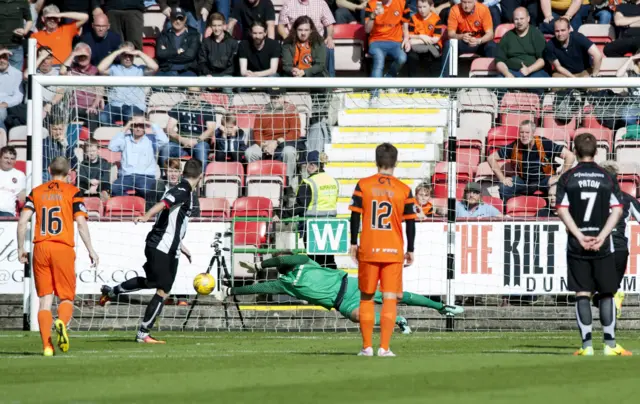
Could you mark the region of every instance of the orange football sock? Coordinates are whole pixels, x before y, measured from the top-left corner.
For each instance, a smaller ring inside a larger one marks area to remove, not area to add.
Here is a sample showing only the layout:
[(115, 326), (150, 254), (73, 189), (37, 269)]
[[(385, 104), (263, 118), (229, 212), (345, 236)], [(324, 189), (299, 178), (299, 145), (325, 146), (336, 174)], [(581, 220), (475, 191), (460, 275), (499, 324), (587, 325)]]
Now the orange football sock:
[(360, 321), (360, 328), (362, 336), (363, 348), (372, 347), (373, 327), (374, 328), (375, 317), (374, 300), (360, 300), (360, 309), (359, 313)]
[(72, 316), (73, 312), (73, 303), (70, 301), (62, 301), (58, 306), (58, 319), (63, 320), (64, 324), (68, 326)]
[(43, 349), (49, 347), (53, 347), (51, 339), (51, 330), (53, 322), (53, 318), (50, 310), (40, 310), (38, 313), (38, 320), (40, 332), (41, 337), (43, 345)]
[(391, 299), (383, 298), (382, 313), (380, 323), (380, 336), (381, 340), (380, 347), (386, 350), (389, 350), (390, 343), (393, 332), (395, 327), (395, 323), (397, 312), (397, 299)]

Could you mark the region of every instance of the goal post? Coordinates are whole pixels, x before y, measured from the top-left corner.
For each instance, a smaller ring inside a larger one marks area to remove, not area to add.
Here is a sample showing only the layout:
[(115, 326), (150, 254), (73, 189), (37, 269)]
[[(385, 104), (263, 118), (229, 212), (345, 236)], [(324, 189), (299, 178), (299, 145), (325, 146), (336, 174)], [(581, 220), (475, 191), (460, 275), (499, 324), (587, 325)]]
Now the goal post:
[[(307, 114), (320, 116), (330, 131), (323, 151), (330, 156), (325, 170), (340, 181), (339, 213), (344, 217), (348, 200), (357, 180), (375, 171), (372, 147), (383, 140), (397, 145), (401, 155), (396, 174), (414, 189), (422, 182), (430, 183), (437, 217), (418, 222), (415, 265), (405, 270), (405, 289), (452, 304), (460, 301), (468, 311), (458, 322), (422, 308), (409, 307), (400, 311), (421, 328), (437, 330), (533, 329), (566, 327), (571, 317), (556, 301), (546, 308), (530, 304), (503, 309), (499, 306), (505, 296), (568, 295), (558, 284), (567, 270), (562, 250), (563, 226), (559, 221), (514, 214), (499, 220), (472, 220), (456, 217), (456, 202), (461, 199), (461, 183), (482, 182), (484, 196), (506, 213), (507, 201), (496, 201), (497, 184), (493, 175), (479, 176), (488, 152), (515, 139), (504, 134), (495, 137), (500, 141), (489, 146), (487, 138), (491, 129), (509, 126), (519, 125), (497, 118), (510, 112), (499, 109), (507, 94), (533, 94), (524, 90), (538, 90), (537, 112), (513, 109), (514, 119), (534, 114), (539, 127), (544, 127), (542, 114), (553, 114), (553, 110), (543, 112), (543, 97), (554, 94), (549, 89), (565, 86), (583, 90), (640, 88), (640, 78), (614, 77), (562, 79), (548, 78), (313, 78), (197, 77), (193, 78), (54, 76), (30, 75), (31, 100), (33, 107), (28, 124), (31, 149), (32, 187), (42, 184), (43, 129), (47, 129), (42, 108), (45, 89), (63, 89), (66, 95), (78, 88), (144, 87), (149, 90), (147, 99), (156, 94), (185, 95), (189, 88), (252, 89), (257, 92), (241, 92), (250, 102), (243, 109), (237, 106), (227, 109), (243, 115), (256, 115), (255, 105), (273, 101), (271, 89), (284, 89), (286, 93), (311, 94), (313, 101)], [(123, 302), (104, 309), (97, 305), (99, 281), (122, 279), (143, 258), (143, 239), (151, 224), (134, 226), (130, 223), (103, 218), (91, 222), (92, 236), (105, 256), (105, 265), (118, 266), (117, 271), (108, 269), (108, 280), (97, 275), (91, 286), (84, 285), (75, 311), (79, 329), (134, 328), (143, 306)], [(293, 299), (244, 300), (238, 305), (245, 315), (242, 322), (233, 304), (222, 306), (202, 297), (186, 329), (233, 329), (340, 330), (358, 327), (331, 314)], [(246, 260), (258, 254), (262, 260), (269, 252), (305, 250), (304, 241), (292, 235), (291, 224), (302, 219), (285, 219), (276, 224), (271, 216), (277, 209), (269, 207), (268, 232), (275, 240), (253, 250), (237, 240), (238, 223), (261, 222), (251, 217), (215, 219), (201, 218), (190, 224), (185, 244), (193, 243), (196, 250), (195, 265), (180, 264), (177, 294), (192, 300), (194, 292), (187, 287), (195, 274), (207, 270), (212, 252), (210, 246), (216, 232), (222, 234), (227, 250), (220, 249), (234, 278), (238, 260)], [(159, 327), (180, 330), (187, 311), (177, 307), (165, 311)], [(495, 97), (492, 113), (466, 105), (461, 92), (468, 98)], [(347, 255), (338, 255), (337, 266), (354, 276), (356, 272)], [(37, 296), (31, 294), (31, 327), (37, 331)], [(462, 113), (478, 113), (477, 124), (461, 124)], [(290, 183), (289, 175), (282, 173), (280, 200), (286, 204), (284, 190)], [(613, 156), (616, 137), (610, 129), (607, 149), (607, 156)], [(296, 178), (301, 175), (306, 153), (299, 149)], [(570, 107), (576, 116), (584, 114), (586, 95), (581, 104)], [(87, 263), (82, 244), (77, 243), (79, 266)], [(640, 171), (631, 173), (636, 188), (640, 183)], [(382, 90), (377, 100), (369, 97), (374, 89)], [(629, 279), (635, 281), (636, 268), (632, 268)], [(259, 281), (273, 280), (273, 274), (268, 274)], [(620, 95), (620, 102), (630, 101), (628, 96)], [(146, 295), (136, 295), (132, 299), (144, 300)], [(240, 196), (260, 196), (244, 191)], [(246, 171), (241, 180), (246, 188)], [(269, 192), (265, 186), (255, 192)], [(566, 144), (570, 149), (571, 141), (568, 135)], [(303, 221), (316, 218), (304, 216)]]

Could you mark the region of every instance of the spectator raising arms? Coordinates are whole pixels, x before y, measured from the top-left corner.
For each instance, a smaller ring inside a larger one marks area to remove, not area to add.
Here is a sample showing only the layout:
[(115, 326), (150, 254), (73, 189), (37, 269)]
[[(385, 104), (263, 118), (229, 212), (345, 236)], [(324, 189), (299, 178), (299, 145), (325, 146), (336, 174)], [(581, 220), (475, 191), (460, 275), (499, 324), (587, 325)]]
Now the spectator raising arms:
[(391, 67), (385, 77), (395, 77), (407, 59), (406, 52), (410, 51), (411, 47), (409, 32), (409, 22), (410, 14), (404, 0), (370, 0), (366, 8), (365, 30), (369, 35), (369, 52), (373, 59), (372, 77), (383, 77), (384, 66), (386, 58), (390, 56), (393, 60)]
[(278, 66), (281, 53), (280, 44), (274, 40), (266, 37), (266, 28), (264, 24), (260, 22), (254, 22), (251, 28), (251, 39), (242, 41), (239, 46), (238, 51), (240, 74), (244, 77), (272, 77), (277, 76)]
[(216, 125), (215, 118), (215, 113), (212, 105), (202, 100), (199, 88), (189, 88), (188, 99), (174, 106), (169, 113), (169, 119), (166, 130), (171, 141), (164, 146), (160, 148), (160, 165), (164, 166), (166, 161), (171, 157), (190, 156), (199, 160), (202, 164), (203, 170), (206, 168), (210, 146), (210, 140), (214, 134)]
[(237, 123), (237, 118), (233, 115), (228, 114), (223, 116), (221, 126), (215, 131), (215, 160), (222, 162), (228, 161), (237, 162), (245, 162), (245, 153), (247, 149), (246, 136), (243, 130), (238, 128)]
[(26, 198), (26, 178), (23, 172), (15, 168), (17, 153), (14, 147), (9, 146), (5, 146), (0, 149), (0, 217), (14, 217), (16, 213), (16, 202), (24, 203)]
[(99, 144), (95, 139), (90, 139), (84, 142), (83, 151), (83, 160), (79, 163), (78, 176), (78, 187), (88, 196), (98, 196), (104, 201), (108, 200), (111, 189), (110, 178), (111, 168), (111, 164), (99, 156)]
[(122, 132), (117, 133), (110, 141), (109, 150), (122, 153), (121, 168), (118, 177), (112, 186), (112, 196), (123, 196), (127, 191), (134, 190), (137, 195), (144, 197), (148, 205), (156, 202), (156, 176), (158, 169), (156, 161), (156, 150), (167, 144), (168, 139), (164, 131), (157, 125), (148, 123), (142, 114), (135, 114), (125, 126)]
[(173, 8), (171, 12), (171, 28), (163, 32), (157, 40), (156, 49), (156, 56), (159, 66), (158, 76), (197, 76), (196, 72), (197, 70), (196, 61), (200, 47), (200, 35), (196, 29), (189, 29), (186, 25), (186, 16), (184, 11), (180, 8)]
[[(58, 65), (68, 58), (72, 50), (73, 42), (74, 37), (79, 33), (79, 29), (89, 20), (88, 14), (75, 12), (61, 13), (58, 7), (54, 5), (48, 5), (42, 11), (42, 20), (44, 24), (44, 29), (35, 33), (31, 37), (37, 40), (39, 46), (46, 46), (51, 49), (54, 59), (54, 64)], [(76, 21), (68, 24), (61, 24), (62, 19), (74, 20)]]
[(252, 32), (252, 28), (256, 22), (260, 22), (266, 29), (267, 38), (275, 39), (275, 9), (271, 0), (239, 0), (235, 2), (233, 10), (231, 14), (227, 28), (229, 33), (233, 35), (236, 24), (240, 24), (243, 40), (249, 40), (253, 37)]
[(91, 65), (97, 66), (100, 62), (110, 54), (118, 49), (122, 42), (120, 35), (110, 30), (110, 26), (108, 18), (105, 14), (102, 14), (94, 17), (92, 30), (87, 30), (83, 32), (78, 41), (85, 43), (91, 47)]
[[(140, 51), (135, 49), (131, 42), (124, 42), (118, 50), (112, 53), (97, 66), (98, 71), (102, 75), (125, 77), (140, 77), (146, 75), (152, 75), (157, 72), (158, 66), (154, 59)], [(100, 123), (104, 125), (112, 125), (120, 121), (128, 121), (134, 113), (143, 113), (146, 109), (146, 97), (144, 88), (140, 87), (112, 87), (109, 92), (108, 97), (109, 101), (103, 112), (100, 113)], [(134, 57), (139, 56), (145, 64), (141, 66), (133, 64)], [(120, 64), (113, 64), (118, 56), (120, 59)]]
[(326, 65), (326, 48), (323, 40), (316, 29), (313, 20), (306, 16), (300, 16), (294, 23), (288, 38), (284, 42), (282, 46), (282, 69), (285, 74), (294, 77), (328, 77)]
[(203, 40), (200, 50), (197, 63), (200, 75), (210, 77), (233, 76), (235, 67), (235, 58), (238, 48), (238, 41), (233, 38), (229, 33), (224, 30), (224, 16), (219, 13), (213, 13), (209, 21), (209, 28), (213, 31), (211, 35)]
[(516, 77), (548, 77), (548, 74), (543, 70), (545, 65), (543, 57), (546, 44), (543, 34), (535, 27), (530, 26), (530, 17), (526, 8), (520, 7), (515, 10), (513, 14), (513, 19), (515, 28), (507, 32), (500, 41), (496, 58), (496, 67), (498, 71), (502, 76), (511, 78)]
[(552, 64), (556, 71), (551, 75), (554, 77), (589, 77), (587, 76), (598, 77), (603, 57), (596, 45), (583, 35), (578, 32), (571, 32), (568, 19), (560, 18), (554, 22), (555, 32), (555, 37), (550, 40), (546, 45), (545, 54), (545, 59), (548, 63)]
[(0, 24), (0, 49), (6, 48), (11, 52), (11, 56), (9, 60), (10, 65), (18, 70), (22, 71), (24, 60), (24, 52), (22, 44), (24, 37), (30, 30), (33, 25), (32, 17), (30, 12), (29, 5), (26, 0), (0, 0), (0, 15), (2, 19), (2, 24)]
[(21, 103), (23, 99), (22, 86), (22, 73), (17, 69), (10, 65), (9, 60), (11, 53), (7, 48), (0, 48), (0, 138), (6, 139), (7, 129), (4, 122), (8, 114), (8, 109)]

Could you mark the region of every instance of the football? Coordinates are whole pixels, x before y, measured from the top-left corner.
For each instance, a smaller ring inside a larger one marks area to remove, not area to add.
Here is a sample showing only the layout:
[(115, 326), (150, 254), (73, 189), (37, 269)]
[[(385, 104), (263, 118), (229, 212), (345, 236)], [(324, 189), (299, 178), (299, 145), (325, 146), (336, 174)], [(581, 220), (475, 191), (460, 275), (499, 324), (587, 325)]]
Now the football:
[(215, 281), (214, 277), (210, 274), (206, 273), (200, 273), (195, 277), (193, 282), (193, 286), (196, 292), (201, 295), (209, 295), (213, 290), (215, 286)]

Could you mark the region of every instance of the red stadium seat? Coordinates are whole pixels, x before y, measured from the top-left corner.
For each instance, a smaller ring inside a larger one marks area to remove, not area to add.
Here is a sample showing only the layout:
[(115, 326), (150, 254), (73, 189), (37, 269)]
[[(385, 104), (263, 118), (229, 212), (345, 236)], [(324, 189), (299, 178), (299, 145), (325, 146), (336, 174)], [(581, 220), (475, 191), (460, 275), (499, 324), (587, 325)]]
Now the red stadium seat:
[(472, 77), (480, 77), (495, 76), (499, 73), (497, 71), (495, 59), (491, 58), (480, 57), (472, 60), (469, 76)]
[[(234, 245), (241, 245), (259, 246), (265, 244), (267, 239), (267, 222), (263, 222), (236, 220), (234, 222)], [(273, 206), (270, 199), (262, 197), (245, 197), (237, 199), (234, 203), (232, 217), (260, 217), (271, 218), (273, 213)]]
[(253, 246), (258, 247), (267, 243), (267, 222), (238, 221), (234, 221), (234, 246)]
[(554, 142), (558, 143), (563, 144), (570, 149), (571, 138), (572, 140), (574, 133), (572, 130), (557, 128), (537, 128), (534, 135), (545, 137)]
[(219, 106), (224, 108), (228, 108), (230, 103), (229, 97), (227, 94), (219, 93), (202, 93), (201, 98), (206, 102), (210, 104), (215, 106)]
[(132, 196), (117, 196), (110, 198), (107, 202), (105, 212), (105, 216), (110, 217), (127, 217), (140, 216), (145, 213), (145, 201), (142, 197)]
[(616, 36), (614, 27), (610, 24), (582, 24), (579, 29), (578, 32), (585, 36), (595, 44), (599, 45), (601, 44), (603, 45), (612, 42)]
[(518, 137), (519, 128), (516, 126), (500, 126), (493, 128), (489, 131), (486, 142), (486, 156), (489, 156), (494, 151), (499, 148), (515, 141)]
[[(483, 145), (482, 141), (475, 139), (460, 139), (458, 138), (456, 142), (457, 146), (456, 150), (457, 156), (457, 160), (461, 163), (469, 165), (471, 167), (477, 167), (479, 163), (480, 163)], [(447, 145), (445, 141), (445, 150)]]
[(533, 196), (517, 196), (509, 199), (507, 202), (506, 211), (507, 215), (515, 217), (535, 217), (540, 209), (544, 208), (547, 204), (544, 198)]
[(112, 164), (120, 164), (121, 158), (121, 152), (113, 152), (106, 148), (101, 148), (97, 151), (99, 152), (99, 156), (108, 162)]
[(488, 196), (483, 196), (482, 198), (484, 203), (489, 204), (497, 208), (500, 212), (501, 213), (503, 213), (504, 209), (503, 202), (500, 198)]
[(537, 94), (529, 93), (506, 93), (503, 98), (500, 106), (501, 122), (503, 126), (513, 126), (518, 127), (523, 120), (532, 120), (537, 123), (540, 113), (540, 99)]
[(336, 64), (335, 68), (339, 71), (360, 71), (361, 69), (365, 51), (364, 50), (367, 44), (367, 40), (363, 25), (359, 24), (334, 24), (334, 40), (336, 56), (335, 58)]
[(496, 27), (494, 37), (494, 42), (499, 43), (502, 38), (507, 32), (512, 30), (515, 27), (513, 23), (504, 23), (506, 24), (501, 24)]
[(228, 200), (225, 198), (199, 198), (201, 217), (215, 217), (230, 218), (230, 206)]
[(548, 128), (552, 129), (556, 128), (574, 131), (576, 128), (579, 120), (581, 116), (581, 112), (576, 110), (576, 114), (572, 117), (570, 121), (566, 123), (558, 121), (555, 116), (554, 112), (555, 94), (551, 93), (545, 95), (543, 99), (542, 106), (542, 125), (544, 128)]
[(640, 174), (639, 167), (640, 167), (636, 161), (629, 162), (619, 162), (619, 172), (617, 178), (619, 183), (622, 190), (634, 196), (637, 196), (637, 190), (640, 185)]
[(87, 210), (89, 217), (95, 217), (99, 218), (103, 215), (104, 207), (102, 202), (100, 198), (96, 197), (84, 197), (84, 204)]
[[(433, 191), (433, 196), (437, 198), (446, 197), (448, 196), (447, 186), (448, 178), (448, 162), (438, 162), (436, 164), (435, 171), (432, 177)], [(473, 176), (473, 170), (469, 165), (462, 163), (456, 164), (457, 174), (457, 182), (460, 183), (465, 184), (472, 180)]]
[[(237, 122), (237, 126), (242, 129), (246, 131), (253, 129), (255, 125), (256, 115), (255, 113), (237, 113), (236, 116)], [(245, 109), (246, 111), (246, 108), (242, 108)]]
[(16, 161), (15, 166), (14, 168), (26, 174), (26, 161)]
[(280, 206), (280, 201), (282, 197), (283, 191), (286, 186), (286, 164), (282, 162), (274, 160), (262, 160), (248, 163), (246, 185), (247, 183), (247, 196), (268, 196), (276, 207)]
[(596, 157), (596, 161), (600, 162), (607, 159), (608, 154), (612, 151), (613, 137), (613, 130), (603, 127), (598, 128), (578, 128), (574, 133), (574, 138), (579, 135), (583, 133), (590, 133), (595, 136), (598, 145), (598, 149)]
[(634, 198), (638, 196), (637, 189), (637, 185), (635, 182), (631, 181), (619, 181), (619, 184), (621, 191), (625, 192), (634, 197)]
[(232, 207), (233, 212), (232, 217), (265, 217), (269, 218), (272, 217), (273, 211), (273, 205), (270, 199), (263, 197), (244, 197), (236, 199)]
[(241, 164), (237, 162), (212, 162), (207, 165), (204, 178), (205, 190), (205, 196), (208, 198), (219, 197), (223, 197), (227, 199), (229, 204), (233, 204), (236, 199), (241, 195), (244, 184), (244, 170)]

